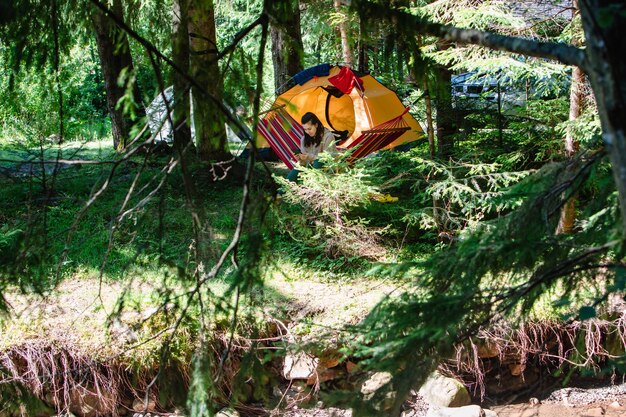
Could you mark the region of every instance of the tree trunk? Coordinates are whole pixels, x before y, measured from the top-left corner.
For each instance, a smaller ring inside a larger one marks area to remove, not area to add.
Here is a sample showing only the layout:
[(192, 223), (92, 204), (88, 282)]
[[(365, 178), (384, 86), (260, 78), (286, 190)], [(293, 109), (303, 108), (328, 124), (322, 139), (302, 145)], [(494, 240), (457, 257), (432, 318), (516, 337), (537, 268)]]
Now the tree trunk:
[[(125, 94), (126, 87), (118, 84), (119, 75), (125, 69), (129, 72), (133, 72), (133, 65), (128, 40), (126, 34), (118, 28), (112, 20), (107, 17), (99, 10), (95, 10), (92, 15), (92, 19), (105, 86), (107, 106), (110, 114), (112, 133), (115, 149), (120, 150), (124, 149), (130, 136), (133, 120), (130, 115), (125, 115), (123, 109), (118, 106), (118, 102)], [(123, 20), (123, 8), (120, 0), (114, 0), (113, 11), (119, 18)], [(138, 87), (134, 83), (133, 88), (134, 103), (141, 103)], [(141, 116), (144, 112), (143, 107), (136, 109), (136, 115)]]
[(432, 112), (432, 105), (431, 101), (430, 92), (427, 75), (424, 75), (423, 85), (425, 101), (426, 109), (427, 133), (429, 145), (429, 151), (431, 159), (434, 159), (435, 155), (435, 149), (434, 132)]
[(373, 67), (373, 72), (375, 73), (379, 73), (380, 71), (380, 56), (379, 58), (380, 53), (380, 49), (378, 45), (378, 43), (374, 43), (372, 47)]
[(367, 28), (364, 19), (359, 18), (360, 25), (359, 34), (358, 57), (358, 71), (361, 73), (367, 73), (369, 64), (367, 51), (368, 47), (368, 37)]
[[(180, 74), (176, 71), (172, 71), (172, 79), (174, 103), (173, 104), (172, 114), (174, 146), (180, 150), (184, 149), (191, 141), (190, 116), (190, 87), (188, 81)], [(172, 61), (185, 73), (189, 73), (189, 62), (190, 56), (188, 26), (188, 0), (173, 0), (173, 7), (172, 34)]]
[[(569, 119), (570, 123), (576, 121), (581, 114), (583, 99), (583, 91), (585, 79), (585, 76), (582, 70), (578, 67), (574, 67), (572, 71), (572, 78), (570, 90), (570, 98)], [(565, 147), (566, 155), (570, 158), (574, 156), (579, 150), (579, 144), (574, 136), (571, 128), (568, 128), (566, 132), (565, 143)]]
[(623, 11), (623, 5), (622, 1), (596, 0), (585, 0), (580, 3), (582, 21), (585, 33), (586, 51), (587, 56), (586, 69), (595, 94), (603, 132), (603, 138), (609, 154), (617, 190), (623, 228), (626, 230), (626, 74), (626, 42), (624, 42), (623, 29), (626, 25), (626, 15), (622, 13), (611, 13), (607, 19), (607, 11), (618, 9)]
[(200, 85), (209, 93), (208, 97), (202, 92), (192, 88), (195, 133), (198, 156), (203, 161), (215, 160), (220, 161), (229, 159), (230, 155), (226, 149), (225, 117), (216, 103), (222, 100), (223, 83), (217, 59), (218, 52), (216, 42), (216, 35), (213, 0), (189, 0), (189, 17), (190, 49), (191, 58), (190, 63), (191, 74)]
[[(451, 84), (451, 79), (452, 73), (446, 66), (437, 65), (436, 70), (438, 77), (436, 92), (436, 102), (435, 100), (436, 112), (437, 137), (438, 151), (441, 158), (448, 158), (451, 154), (454, 143), (454, 136), (457, 131), (452, 105)], [(442, 49), (446, 49), (450, 46), (448, 42), (439, 42), (438, 48)]]
[[(569, 122), (572, 123), (577, 120), (581, 113), (583, 98), (584, 72), (578, 67), (573, 67), (572, 72), (572, 76), (570, 90)], [(575, 219), (576, 196), (571, 196), (561, 210), (559, 222), (557, 228), (556, 233), (564, 233), (569, 234), (573, 232)], [(570, 125), (567, 129), (564, 144), (566, 155), (570, 160), (576, 154), (579, 148), (579, 144), (574, 137), (572, 129)], [(578, 0), (572, 2), (575, 10), (578, 11)]]
[(274, 77), (276, 93), (279, 94), (284, 91), (284, 86), (291, 77), (303, 69), (304, 57), (304, 51), (301, 33), (300, 13), (298, 0), (285, 0), (278, 2), (272, 2), (270, 13), (272, 16), (270, 29), (270, 33), (272, 45), (272, 56), (274, 71)]
[(340, 16), (340, 20), (338, 26), (339, 31), (341, 39), (342, 53), (343, 65), (353, 68), (353, 56), (349, 41), (347, 22), (347, 18), (343, 12), (341, 6), (341, 0), (333, 0), (333, 4), (336, 12)]

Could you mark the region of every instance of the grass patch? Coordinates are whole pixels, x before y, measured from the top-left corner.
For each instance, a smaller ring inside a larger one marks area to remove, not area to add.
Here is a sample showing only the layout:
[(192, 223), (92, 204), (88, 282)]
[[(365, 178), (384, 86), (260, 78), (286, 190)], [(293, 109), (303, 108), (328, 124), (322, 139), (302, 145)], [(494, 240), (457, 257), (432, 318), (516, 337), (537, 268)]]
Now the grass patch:
[[(185, 306), (183, 294), (194, 286), (184, 272), (193, 267), (193, 230), (180, 172), (176, 170), (166, 178), (162, 189), (144, 204), (143, 200), (160, 177), (164, 159), (150, 159), (141, 173), (142, 157), (136, 157), (119, 166), (112, 176), (108, 165), (74, 165), (57, 171), (54, 182), (36, 175), (23, 175), (13, 167), (3, 179), (0, 203), (1, 222), (0, 229), (7, 239), (2, 256), (11, 257), (16, 251), (24, 258), (22, 263), (3, 270), (5, 289), (14, 316), (4, 323), (6, 333), (14, 336), (2, 338), (3, 349), (42, 336), (56, 341), (55, 329), (63, 329), (58, 340), (68, 340), (101, 358), (117, 354), (115, 349), (126, 349), (130, 339), (143, 340), (167, 327)], [(361, 303), (343, 292), (342, 287), (354, 288), (379, 282), (374, 278), (364, 278), (371, 263), (356, 259), (332, 259), (313, 251), (306, 256), (298, 252), (302, 248), (287, 236), (266, 229), (259, 237), (263, 239), (266, 253), (260, 267), (265, 288), (246, 293), (241, 308), (252, 321), (263, 322), (264, 313), (274, 317), (290, 317), (294, 305), (306, 305), (306, 316), (321, 327), (340, 327), (341, 320), (353, 321), (365, 314), (382, 292)], [(211, 245), (217, 254), (226, 247), (233, 235), (242, 195), (241, 187), (231, 182), (204, 184), (195, 202), (201, 206), (211, 231)], [(216, 306), (210, 320), (213, 325), (226, 328), (232, 315), (233, 304), (231, 268), (226, 268), (219, 281), (212, 282), (205, 295)], [(45, 150), (43, 158), (83, 158), (94, 161), (112, 160), (119, 157), (105, 142), (86, 143), (69, 143), (58, 148)], [(188, 311), (189, 320), (183, 321), (177, 341), (181, 358), (193, 351), (193, 337), (197, 332), (202, 312), (195, 306)], [(152, 367), (158, 360), (162, 342), (158, 338), (131, 350), (128, 359), (139, 367)], [(5, 144), (0, 149), (0, 158), (30, 158), (38, 149), (16, 149)], [(129, 197), (127, 207), (139, 207), (115, 224), (131, 183), (136, 180), (136, 193)], [(108, 180), (109, 186), (75, 224), (75, 219), (90, 196)], [(251, 244), (246, 233), (239, 256), (244, 261)], [(164, 309), (150, 321), (141, 320), (145, 312), (160, 307)], [(9, 277), (24, 278), (24, 285), (8, 285)], [(45, 295), (45, 303), (36, 296), (22, 293), (29, 289)], [(115, 335), (118, 326), (133, 330)], [(139, 319), (140, 323), (122, 323), (129, 317)], [(255, 313), (260, 304), (273, 307)], [(72, 305), (71, 311), (51, 312)], [(253, 231), (262, 225), (250, 224), (246, 227)], [(15, 232), (17, 236), (12, 247), (9, 237)], [(337, 294), (342, 294), (346, 302), (341, 304)], [(255, 190), (262, 190), (263, 183), (255, 184)], [(28, 268), (20, 271), (17, 266)]]

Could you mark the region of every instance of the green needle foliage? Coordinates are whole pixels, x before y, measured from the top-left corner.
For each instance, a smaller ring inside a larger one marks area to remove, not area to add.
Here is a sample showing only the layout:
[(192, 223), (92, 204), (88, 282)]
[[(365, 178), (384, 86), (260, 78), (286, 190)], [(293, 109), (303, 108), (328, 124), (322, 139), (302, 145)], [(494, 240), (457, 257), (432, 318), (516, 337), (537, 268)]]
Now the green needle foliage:
[[(412, 289), (397, 297), (391, 297), (379, 305), (355, 331), (358, 335), (353, 345), (354, 353), (373, 369), (388, 370), (395, 376), (387, 388), (397, 391), (396, 411), (411, 387), (419, 383), (437, 363), (437, 358), (444, 359), (451, 355), (453, 346), (498, 320), (520, 321), (529, 316), (534, 305), (551, 290), (568, 303), (571, 311), (577, 312), (580, 307), (581, 319), (588, 318), (592, 310), (576, 304), (575, 295), (583, 295), (581, 301), (595, 304), (610, 292), (624, 287), (620, 223), (616, 207), (614, 190), (610, 188), (596, 189), (594, 183), (605, 181), (608, 174), (603, 152), (581, 156), (572, 163), (576, 168), (566, 164), (549, 165), (508, 190), (501, 198), (517, 198), (524, 194), (524, 202), (520, 207), (497, 219), (483, 222), (474, 229), (461, 233), (458, 241), (421, 263), (394, 267), (393, 274), (402, 273), (415, 284)], [(595, 194), (581, 210), (588, 221), (581, 223), (577, 234), (559, 236), (554, 233), (560, 208), (572, 192)], [(594, 282), (599, 272), (605, 269), (614, 280), (600, 287), (599, 292), (580, 294), (584, 282)]]

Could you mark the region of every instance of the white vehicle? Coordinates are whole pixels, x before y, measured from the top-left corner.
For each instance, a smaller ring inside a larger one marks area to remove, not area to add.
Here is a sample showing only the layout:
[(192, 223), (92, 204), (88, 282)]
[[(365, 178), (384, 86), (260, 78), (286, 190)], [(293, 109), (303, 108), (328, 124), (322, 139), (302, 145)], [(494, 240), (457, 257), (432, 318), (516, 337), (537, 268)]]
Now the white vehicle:
[(526, 101), (526, 93), (523, 89), (519, 89), (512, 86), (505, 80), (500, 83), (496, 77), (489, 75), (482, 75), (475, 72), (469, 72), (452, 76), (451, 83), (451, 92), (453, 100), (453, 106), (459, 108), (495, 108), (499, 106), (503, 109), (509, 109), (524, 105)]
[(452, 76), (451, 82), (452, 88), (452, 96), (456, 98), (460, 98), (481, 99), (491, 101), (497, 100), (498, 88), (498, 82), (494, 77), (488, 76), (481, 76), (474, 72), (469, 72)]

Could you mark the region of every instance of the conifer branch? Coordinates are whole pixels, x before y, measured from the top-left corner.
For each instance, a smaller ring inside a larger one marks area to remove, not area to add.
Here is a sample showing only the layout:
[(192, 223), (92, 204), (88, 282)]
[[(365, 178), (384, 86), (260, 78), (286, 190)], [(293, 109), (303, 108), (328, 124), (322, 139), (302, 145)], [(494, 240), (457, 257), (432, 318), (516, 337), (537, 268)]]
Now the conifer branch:
[(419, 34), (425, 34), (438, 37), (451, 42), (479, 45), (495, 50), (507, 51), (512, 53), (554, 60), (566, 65), (578, 66), (584, 70), (588, 68), (587, 58), (584, 50), (567, 44), (539, 41), (513, 36), (502, 35), (491, 32), (472, 29), (461, 28), (454, 26), (434, 23), (423, 17), (414, 15), (402, 10), (384, 6), (367, 0), (358, 0), (354, 2), (361, 16), (378, 16), (393, 22), (397, 26)]

